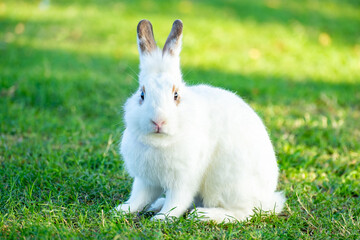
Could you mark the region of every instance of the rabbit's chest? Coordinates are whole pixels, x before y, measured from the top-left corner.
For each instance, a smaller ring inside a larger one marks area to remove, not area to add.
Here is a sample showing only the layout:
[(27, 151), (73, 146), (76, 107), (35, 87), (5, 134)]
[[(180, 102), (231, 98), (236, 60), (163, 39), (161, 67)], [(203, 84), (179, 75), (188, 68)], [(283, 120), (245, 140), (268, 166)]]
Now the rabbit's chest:
[(129, 170), (135, 177), (139, 177), (153, 185), (157, 185), (162, 187), (165, 189), (174, 187), (176, 185), (181, 184), (181, 182), (186, 176), (189, 171), (189, 163), (187, 162), (185, 157), (178, 153), (179, 150), (169, 149), (145, 148), (139, 151), (135, 151), (133, 158), (129, 159), (126, 163)]

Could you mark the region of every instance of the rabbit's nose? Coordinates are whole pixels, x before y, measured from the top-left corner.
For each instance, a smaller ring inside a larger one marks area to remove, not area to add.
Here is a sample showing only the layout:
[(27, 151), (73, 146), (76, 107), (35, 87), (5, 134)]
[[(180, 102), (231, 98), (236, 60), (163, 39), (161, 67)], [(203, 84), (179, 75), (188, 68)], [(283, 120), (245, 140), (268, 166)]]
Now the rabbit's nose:
[(156, 127), (160, 128), (167, 122), (160, 120), (156, 121), (152, 120), (151, 121)]
[(160, 133), (161, 132), (161, 128), (166, 122), (161, 120), (159, 121), (155, 121), (151, 120), (151, 122), (155, 125), (154, 128), (154, 129), (156, 133)]

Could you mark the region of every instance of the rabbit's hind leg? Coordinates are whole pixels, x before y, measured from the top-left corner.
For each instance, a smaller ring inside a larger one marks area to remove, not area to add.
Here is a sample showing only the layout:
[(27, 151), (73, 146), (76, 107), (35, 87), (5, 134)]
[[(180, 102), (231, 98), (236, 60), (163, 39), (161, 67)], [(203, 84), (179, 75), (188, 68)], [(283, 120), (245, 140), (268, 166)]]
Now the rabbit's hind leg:
[(198, 208), (193, 210), (192, 210), (189, 216), (197, 216), (198, 219), (202, 221), (214, 221), (217, 223), (222, 223), (222, 222), (226, 223), (239, 221), (243, 221), (250, 217), (253, 211), (249, 210), (230, 210), (222, 208)]

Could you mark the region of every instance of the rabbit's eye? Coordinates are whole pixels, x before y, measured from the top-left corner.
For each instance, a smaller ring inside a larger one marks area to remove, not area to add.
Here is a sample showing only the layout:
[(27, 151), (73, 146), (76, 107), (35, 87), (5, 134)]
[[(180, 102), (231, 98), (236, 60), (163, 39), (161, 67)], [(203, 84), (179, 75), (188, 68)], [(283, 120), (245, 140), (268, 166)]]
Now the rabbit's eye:
[(178, 99), (178, 93), (176, 91), (174, 94), (174, 100), (177, 101)]
[(143, 101), (144, 99), (144, 92), (142, 90), (141, 95), (142, 96), (140, 96)]

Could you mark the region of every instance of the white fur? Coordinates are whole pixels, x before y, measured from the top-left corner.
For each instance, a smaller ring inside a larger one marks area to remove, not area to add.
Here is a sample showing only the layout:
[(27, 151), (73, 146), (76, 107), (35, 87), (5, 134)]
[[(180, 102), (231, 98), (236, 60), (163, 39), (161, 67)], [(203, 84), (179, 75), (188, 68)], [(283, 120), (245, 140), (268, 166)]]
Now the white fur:
[[(139, 90), (126, 101), (125, 108), (125, 120), (126, 126), (120, 148), (127, 170), (134, 180), (131, 196), (127, 202), (118, 206), (116, 210), (133, 212), (140, 211), (154, 203), (153, 207), (160, 211), (152, 219), (162, 219), (166, 216), (181, 217), (187, 209), (192, 209), (195, 199), (199, 199), (202, 207), (197, 209), (197, 214), (205, 220), (225, 221), (244, 220), (251, 216), (255, 208), (280, 213), (286, 200), (282, 194), (276, 191), (278, 176), (278, 168), (274, 151), (270, 139), (260, 118), (242, 99), (233, 93), (222, 89), (205, 85), (186, 86), (181, 75), (178, 54), (173, 56), (158, 49), (149, 53), (140, 53)], [(151, 120), (164, 120), (163, 133), (156, 134)], [(176, 105), (172, 91), (173, 85), (179, 88), (180, 103)], [(140, 95), (143, 85), (146, 91), (144, 101), (140, 103)], [(166, 196), (165, 200), (156, 201), (164, 192)], [(180, 53), (181, 43), (176, 51)]]

